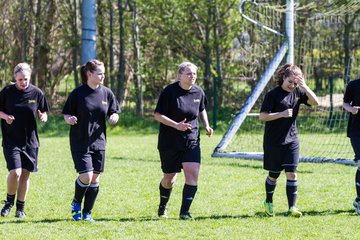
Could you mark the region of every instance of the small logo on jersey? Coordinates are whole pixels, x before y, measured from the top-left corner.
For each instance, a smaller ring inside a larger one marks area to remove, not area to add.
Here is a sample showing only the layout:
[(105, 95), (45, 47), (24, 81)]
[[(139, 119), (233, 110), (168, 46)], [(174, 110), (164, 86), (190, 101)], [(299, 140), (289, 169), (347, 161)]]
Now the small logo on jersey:
[(33, 104), (36, 103), (36, 100), (29, 99), (28, 102), (29, 104)]
[(107, 102), (106, 101), (102, 101), (102, 105), (107, 105)]
[(200, 99), (194, 99), (194, 103), (199, 103), (200, 101)]

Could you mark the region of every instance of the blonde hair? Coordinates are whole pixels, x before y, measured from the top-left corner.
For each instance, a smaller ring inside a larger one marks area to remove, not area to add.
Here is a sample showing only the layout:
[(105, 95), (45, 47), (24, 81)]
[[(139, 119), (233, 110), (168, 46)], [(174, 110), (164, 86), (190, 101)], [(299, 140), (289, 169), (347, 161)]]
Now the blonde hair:
[(178, 74), (181, 74), (185, 69), (190, 67), (194, 67), (197, 72), (198, 67), (194, 64), (190, 62), (182, 62), (178, 67)]
[(14, 69), (13, 71), (13, 75), (14, 77), (17, 73), (22, 72), (29, 72), (31, 75), (32, 71), (32, 70), (29, 64), (25, 62), (24, 62), (17, 64)]

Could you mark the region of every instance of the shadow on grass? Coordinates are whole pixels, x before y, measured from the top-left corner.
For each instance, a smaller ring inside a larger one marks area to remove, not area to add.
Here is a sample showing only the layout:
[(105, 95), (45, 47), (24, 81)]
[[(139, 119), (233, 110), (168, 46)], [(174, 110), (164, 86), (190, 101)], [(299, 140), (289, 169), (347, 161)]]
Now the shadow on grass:
[(126, 161), (132, 161), (147, 162), (160, 162), (159, 158), (158, 160), (152, 159), (138, 159), (134, 158), (122, 157), (113, 157), (111, 158), (115, 160)]
[(35, 223), (51, 223), (62, 222), (66, 222), (73, 221), (70, 219), (49, 219), (33, 220), (29, 219), (31, 218), (28, 218), (24, 219), (12, 219), (0, 220), (0, 225), (3, 224), (9, 224), (14, 223), (18, 224)]
[[(270, 218), (263, 212), (257, 212), (253, 215), (246, 214), (242, 215), (221, 215), (201, 216), (195, 217), (195, 221), (210, 220), (236, 219), (264, 218)], [(91, 224), (83, 221), (76, 222), (71, 219), (52, 219), (32, 220), (29, 218), (23, 220), (19, 219), (12, 219), (0, 220), (0, 225), (5, 224), (16, 224), (39, 223), (48, 223), (67, 222), (71, 222), (75, 224)], [(113, 218), (95, 218), (95, 223), (98, 222), (138, 222), (161, 221), (184, 221), (177, 218), (170, 218), (166, 220), (155, 217), (121, 218), (111, 217)], [(303, 211), (303, 217), (312, 216), (319, 216), (342, 215), (347, 215), (357, 217), (359, 216), (351, 209), (349, 210), (335, 210), (313, 211)], [(276, 213), (276, 217), (287, 217), (287, 212), (279, 212), (281, 213)]]

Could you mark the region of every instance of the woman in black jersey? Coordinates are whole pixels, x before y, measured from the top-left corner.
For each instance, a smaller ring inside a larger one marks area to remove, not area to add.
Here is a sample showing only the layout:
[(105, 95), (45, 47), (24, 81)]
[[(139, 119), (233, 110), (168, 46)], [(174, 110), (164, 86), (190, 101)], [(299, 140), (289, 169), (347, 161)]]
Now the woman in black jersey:
[(360, 116), (359, 112), (360, 106), (360, 78), (349, 82), (346, 89), (343, 100), (343, 108), (350, 113), (348, 123), (347, 131), (347, 135), (350, 139), (353, 150), (355, 154), (354, 161), (357, 162), (358, 166), (355, 176), (355, 185), (357, 196), (353, 204), (355, 208), (355, 212), (360, 215), (360, 154)]
[(287, 214), (289, 216), (299, 217), (303, 214), (295, 207), (297, 192), (297, 170), (299, 155), (299, 143), (296, 125), (296, 119), (299, 110), (300, 104), (305, 104), (311, 106), (315, 106), (319, 104), (317, 97), (313, 91), (307, 86), (301, 70), (296, 66), (289, 63), (279, 67), (277, 72), (278, 86), (268, 92), (265, 97), (260, 112), (259, 119), (266, 122), (265, 127), (263, 147), (264, 149), (264, 169), (269, 171), (265, 184), (266, 190), (266, 198), (264, 202), (265, 212), (268, 216), (274, 216), (273, 205), (273, 196), (277, 181), (277, 179), (280, 175), (281, 171), (285, 170), (287, 180), (286, 185), (286, 191), (288, 202), (289, 210)]
[(158, 212), (159, 217), (167, 218), (167, 204), (178, 172), (184, 171), (185, 179), (185, 183), (183, 189), (182, 203), (180, 211), (180, 219), (185, 220), (194, 220), (189, 212), (190, 206), (197, 190), (197, 185), (201, 159), (200, 146), (200, 138), (198, 118), (200, 118), (208, 136), (212, 136), (213, 130), (209, 125), (207, 114), (205, 107), (207, 103), (205, 95), (203, 91), (199, 86), (195, 85), (197, 74), (197, 67), (193, 64), (189, 62), (182, 62), (178, 68), (178, 78), (176, 82), (169, 85), (163, 90), (160, 96), (155, 110), (154, 117), (160, 124), (158, 140), (158, 149), (160, 154), (161, 166), (163, 172), (163, 176), (159, 186), (160, 194), (160, 202)]
[(27, 63), (20, 63), (14, 68), (13, 77), (16, 83), (5, 87), (0, 93), (0, 112), (2, 135), (2, 141), (3, 151), (9, 173), (7, 179), (7, 195), (5, 203), (1, 211), (1, 216), (8, 216), (14, 204), (15, 196), (17, 197), (15, 218), (26, 218), (24, 210), (26, 197), (29, 189), (30, 178), (30, 172), (37, 172), (37, 162), (39, 143), (37, 131), (36, 116), (43, 122), (47, 122), (47, 117), (48, 105), (45, 97), (42, 91), (30, 83), (31, 74), (32, 70)]
[[(79, 175), (75, 182), (75, 192), (72, 204), (72, 213), (74, 221), (84, 220), (90, 222), (94, 221), (91, 214), (99, 189), (99, 181), (100, 175), (104, 170), (105, 155), (106, 135), (106, 117), (111, 125), (115, 125), (118, 122), (120, 109), (115, 97), (111, 90), (103, 85), (105, 77), (105, 71), (104, 64), (97, 60), (90, 60), (81, 67), (82, 86), (78, 87), (69, 95), (62, 112), (64, 115), (64, 120), (71, 125), (70, 130), (70, 145), (74, 166)], [(83, 211), (81, 211), (83, 197), (84, 201)]]

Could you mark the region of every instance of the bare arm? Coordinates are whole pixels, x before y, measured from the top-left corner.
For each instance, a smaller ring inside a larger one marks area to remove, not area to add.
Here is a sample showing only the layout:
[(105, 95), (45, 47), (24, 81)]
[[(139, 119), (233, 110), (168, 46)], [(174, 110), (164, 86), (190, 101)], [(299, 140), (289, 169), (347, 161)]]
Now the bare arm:
[(319, 105), (319, 101), (316, 95), (307, 85), (304, 79), (303, 78), (299, 78), (298, 83), (301, 88), (304, 89), (305, 92), (308, 98), (308, 99), (307, 103), (312, 106), (317, 106)]
[(259, 116), (259, 120), (264, 121), (271, 121), (276, 120), (282, 118), (287, 118), (292, 117), (293, 109), (287, 109), (281, 112), (270, 113), (264, 112), (260, 112)]
[(353, 106), (349, 103), (345, 103), (344, 101), (343, 106), (343, 108), (347, 111), (353, 114), (353, 115), (357, 114), (360, 107), (358, 106)]
[(186, 118), (180, 122), (177, 122), (169, 118), (168, 117), (157, 112), (155, 112), (154, 115), (154, 119), (163, 124), (174, 128), (180, 131), (185, 131), (189, 129), (191, 129), (191, 125), (188, 123), (186, 123)]
[(109, 120), (108, 120), (110, 125), (114, 125), (118, 122), (119, 118), (119, 114), (117, 113), (112, 113), (114, 114), (110, 115)]
[(48, 116), (46, 112), (41, 112), (39, 109), (37, 112), (38, 114), (38, 118), (39, 116), (40, 121), (44, 123), (47, 122)]
[(76, 116), (68, 115), (64, 115), (64, 119), (67, 124), (73, 125), (77, 124), (77, 120)]
[(211, 137), (213, 133), (213, 129), (209, 126), (208, 118), (206, 110), (205, 109), (201, 112), (200, 113), (200, 118), (204, 127), (205, 127), (206, 133), (209, 137)]
[(15, 117), (11, 115), (9, 115), (1, 111), (0, 112), (0, 118), (5, 120), (7, 123), (8, 124), (12, 124), (12, 123), (15, 119)]

